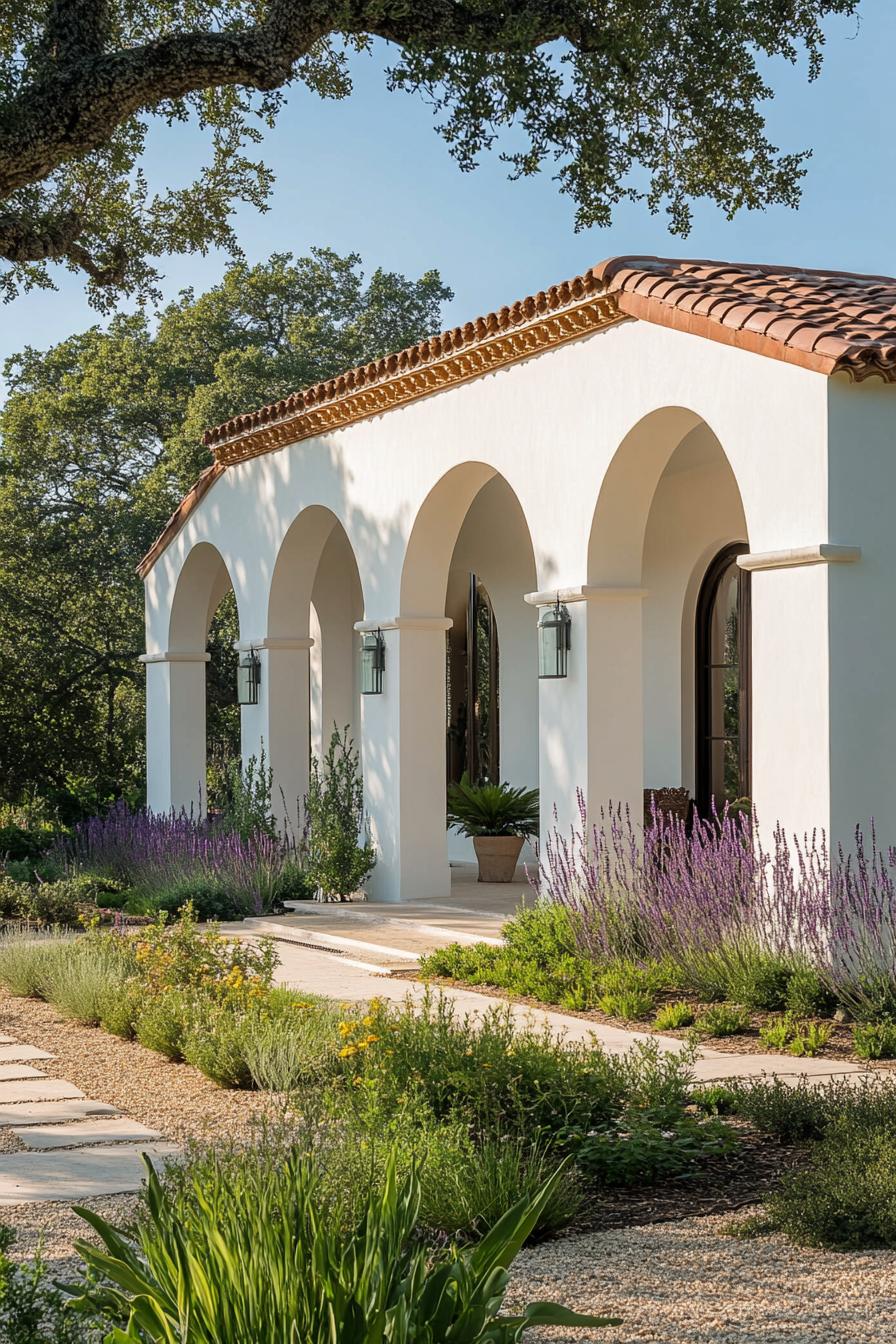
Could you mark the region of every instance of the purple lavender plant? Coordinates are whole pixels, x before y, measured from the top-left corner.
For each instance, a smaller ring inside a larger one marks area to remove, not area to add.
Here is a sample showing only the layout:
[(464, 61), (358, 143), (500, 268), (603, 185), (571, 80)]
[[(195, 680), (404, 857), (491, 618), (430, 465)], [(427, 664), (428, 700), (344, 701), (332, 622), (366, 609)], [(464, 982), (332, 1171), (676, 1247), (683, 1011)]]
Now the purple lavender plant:
[(138, 893), (151, 899), (190, 889), (218, 890), (228, 897), (235, 910), (260, 914), (276, 906), (285, 868), (296, 861), (292, 850), (262, 829), (245, 835), (214, 821), (185, 812), (155, 813), (148, 809), (132, 811), (121, 801), (104, 814), (77, 825), (60, 857), (67, 867), (121, 880)]
[(611, 805), (589, 826), (584, 799), (579, 793), (580, 826), (563, 835), (556, 826), (545, 841), (538, 891), (567, 909), (581, 952), (600, 963), (615, 957), (666, 959), (679, 973), (682, 984), (707, 995), (730, 992), (759, 959), (776, 960), (786, 969), (801, 964), (813, 967), (822, 983), (857, 1016), (896, 1009), (896, 847), (881, 848), (872, 823), (868, 841), (859, 826), (849, 852), (840, 846), (832, 857), (824, 833), (789, 839), (780, 825), (775, 828), (771, 852), (764, 848), (754, 816), (726, 811), (688, 824), (656, 810), (646, 828), (635, 827), (627, 810)]

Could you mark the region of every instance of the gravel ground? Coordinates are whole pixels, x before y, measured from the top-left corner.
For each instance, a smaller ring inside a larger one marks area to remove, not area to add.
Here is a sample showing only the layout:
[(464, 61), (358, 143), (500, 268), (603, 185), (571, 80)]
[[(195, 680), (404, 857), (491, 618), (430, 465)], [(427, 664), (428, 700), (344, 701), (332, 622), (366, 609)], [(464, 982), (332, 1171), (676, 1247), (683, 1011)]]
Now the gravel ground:
[(528, 1344), (583, 1344), (587, 1341), (620, 1344), (647, 1341), (651, 1344), (892, 1344), (896, 1323), (896, 1253), (887, 1251), (834, 1253), (796, 1248), (777, 1235), (745, 1241), (722, 1235), (732, 1218), (727, 1215), (621, 1229), (554, 1241), (525, 1251), (515, 1264), (508, 1305), (518, 1307), (527, 1301), (552, 1299), (579, 1311), (622, 1317), (622, 1326), (591, 1331), (554, 1328), (527, 1332)]
[[(165, 1139), (178, 1142), (249, 1139), (257, 1122), (276, 1107), (276, 1100), (261, 1093), (230, 1091), (218, 1087), (190, 1065), (172, 1063), (155, 1051), (65, 1019), (53, 1006), (41, 1001), (16, 998), (0, 990), (0, 1033), (54, 1053), (54, 1059), (35, 1062), (48, 1075), (63, 1078), (81, 1088), (88, 1098), (118, 1106), (125, 1114), (161, 1132)], [(14, 1254), (27, 1258), (41, 1238), (45, 1255), (54, 1261), (54, 1272), (65, 1275), (74, 1238), (85, 1234), (85, 1226), (66, 1203), (37, 1203), (0, 1207), (0, 1223), (10, 1224), (17, 1232)], [(137, 1201), (133, 1195), (107, 1197), (88, 1203), (113, 1221), (127, 1220)], [(0, 1153), (22, 1148), (7, 1129), (0, 1129)]]
[(54, 1053), (54, 1059), (36, 1061), (38, 1067), (48, 1075), (63, 1078), (81, 1088), (88, 1098), (117, 1106), (126, 1114), (161, 1132), (165, 1139), (180, 1142), (190, 1139), (241, 1138), (249, 1135), (254, 1119), (266, 1114), (271, 1100), (260, 1093), (223, 1090), (190, 1065), (172, 1063), (159, 1053), (93, 1028), (65, 1019), (53, 1005), (41, 1001), (15, 998), (0, 990), (0, 1033)]

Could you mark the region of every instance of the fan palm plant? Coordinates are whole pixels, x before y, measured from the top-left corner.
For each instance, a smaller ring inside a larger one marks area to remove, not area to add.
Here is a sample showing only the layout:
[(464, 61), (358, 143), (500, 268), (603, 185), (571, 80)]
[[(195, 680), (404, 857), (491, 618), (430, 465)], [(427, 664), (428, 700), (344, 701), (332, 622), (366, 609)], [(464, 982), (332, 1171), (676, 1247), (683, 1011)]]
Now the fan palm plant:
[(514, 787), (506, 783), (473, 785), (465, 773), (460, 782), (448, 787), (447, 824), (472, 839), (479, 864), (479, 880), (489, 882), (512, 882), (523, 841), (537, 833), (539, 821), (539, 790)]

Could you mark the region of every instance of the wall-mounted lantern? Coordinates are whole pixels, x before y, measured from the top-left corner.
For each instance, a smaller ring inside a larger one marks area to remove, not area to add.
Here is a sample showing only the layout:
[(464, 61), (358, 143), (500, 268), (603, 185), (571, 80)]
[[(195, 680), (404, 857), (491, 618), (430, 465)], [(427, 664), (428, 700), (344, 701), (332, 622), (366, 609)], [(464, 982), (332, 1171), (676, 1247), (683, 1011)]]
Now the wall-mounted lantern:
[(257, 652), (253, 647), (243, 652), (239, 661), (237, 671), (237, 696), (239, 705), (258, 705), (259, 689), (261, 681), (261, 663)]
[(361, 664), (361, 694), (378, 694), (382, 692), (385, 661), (385, 641), (381, 629), (362, 633), (360, 658)]
[(559, 602), (559, 598), (553, 606), (541, 608), (538, 624), (539, 679), (566, 678), (568, 669), (568, 656), (571, 640), (571, 618), (567, 607)]

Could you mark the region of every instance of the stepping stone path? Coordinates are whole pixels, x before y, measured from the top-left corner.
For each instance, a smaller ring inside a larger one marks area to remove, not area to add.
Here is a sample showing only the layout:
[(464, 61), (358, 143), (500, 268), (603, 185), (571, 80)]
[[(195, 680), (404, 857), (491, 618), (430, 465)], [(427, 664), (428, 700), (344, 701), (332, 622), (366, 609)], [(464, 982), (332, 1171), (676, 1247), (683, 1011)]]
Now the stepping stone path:
[(26, 1061), (52, 1059), (50, 1053), (0, 1035), (0, 1128), (11, 1128), (14, 1135), (32, 1151), (0, 1153), (0, 1206), (50, 1201), (78, 1202), (106, 1195), (139, 1191), (145, 1178), (144, 1153), (159, 1165), (179, 1154), (179, 1146), (164, 1142), (159, 1132), (121, 1114), (114, 1106), (88, 1099), (80, 1089), (62, 1079), (50, 1077)]

